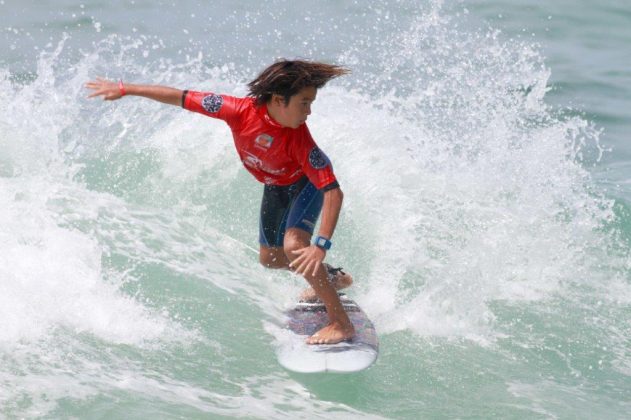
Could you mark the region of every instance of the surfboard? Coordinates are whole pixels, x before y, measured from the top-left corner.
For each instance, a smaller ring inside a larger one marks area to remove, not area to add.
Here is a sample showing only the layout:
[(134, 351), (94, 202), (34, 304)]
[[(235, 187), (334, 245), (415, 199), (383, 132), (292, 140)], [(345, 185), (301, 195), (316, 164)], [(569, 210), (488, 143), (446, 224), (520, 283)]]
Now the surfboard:
[(356, 372), (366, 369), (374, 363), (377, 358), (379, 351), (378, 338), (373, 324), (358, 304), (343, 293), (339, 293), (340, 299), (343, 306), (355, 328), (356, 334), (352, 339), (341, 343), (330, 345), (309, 345), (304, 342), (309, 336), (328, 324), (328, 316), (322, 301), (308, 302), (299, 302), (290, 310), (286, 312), (287, 317), (286, 328), (288, 332), (277, 348), (277, 358), (282, 367), (294, 372), (305, 373), (330, 372), (345, 373)]

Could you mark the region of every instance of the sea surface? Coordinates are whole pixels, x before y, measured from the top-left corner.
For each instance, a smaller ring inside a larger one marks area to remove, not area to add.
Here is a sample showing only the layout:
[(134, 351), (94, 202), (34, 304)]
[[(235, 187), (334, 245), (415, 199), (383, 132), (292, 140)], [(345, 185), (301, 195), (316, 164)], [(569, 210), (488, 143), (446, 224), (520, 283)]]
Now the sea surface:
[[(183, 418), (590, 419), (625, 419), (631, 416), (631, 5), (627, 0), (488, 1), (334, 0), (314, 1), (0, 0), (0, 418)], [(321, 89), (308, 124), (316, 140), (332, 161), (346, 198), (328, 261), (353, 273), (355, 285), (348, 291), (374, 321), (381, 339), (381, 356), (372, 368), (356, 374), (293, 374), (278, 366), (275, 353), (286, 311), (306, 283), (290, 273), (262, 269), (257, 259), (258, 217), (262, 188), (241, 166), (225, 123), (137, 97), (111, 102), (88, 98), (84, 83), (97, 76), (245, 96), (247, 82), (279, 57), (316, 59), (344, 64), (353, 72)]]

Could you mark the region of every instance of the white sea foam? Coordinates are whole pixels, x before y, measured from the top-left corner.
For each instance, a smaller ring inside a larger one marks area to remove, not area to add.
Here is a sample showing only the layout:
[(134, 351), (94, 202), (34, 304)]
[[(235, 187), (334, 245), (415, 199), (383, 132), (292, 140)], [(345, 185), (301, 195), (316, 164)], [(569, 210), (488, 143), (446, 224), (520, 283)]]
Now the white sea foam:
[(347, 195), (345, 211), (354, 227), (352, 239), (360, 245), (348, 245), (358, 266), (371, 267), (357, 278), (363, 302), (376, 318), (383, 332), (408, 329), (427, 336), (461, 336), (486, 340), (494, 337), (495, 316), (488, 304), (498, 301), (513, 303), (550, 298), (576, 284), (589, 284), (606, 295), (611, 274), (593, 272), (601, 259), (610, 257), (601, 252), (613, 239), (599, 229), (613, 219), (613, 202), (595, 192), (589, 174), (584, 168), (586, 151), (597, 158), (602, 152), (594, 126), (577, 117), (564, 117), (544, 103), (550, 73), (533, 47), (522, 42), (501, 40), (496, 32), (463, 33), (454, 28), (438, 2), (435, 9), (420, 17), (410, 29), (384, 41), (382, 82), (402, 75), (397, 94), (384, 92), (377, 98), (330, 88), (320, 94), (311, 130), (331, 154)]
[(86, 332), (112, 342), (132, 344), (161, 337), (168, 328), (168, 321), (158, 315), (152, 314), (131, 298), (119, 293), (116, 284), (107, 281), (101, 267), (102, 250), (95, 239), (77, 230), (58, 226), (58, 217), (46, 207), (58, 185), (50, 184), (49, 180), (38, 178), (20, 178), (16, 179), (0, 179), (2, 225), (0, 262), (1, 294), (0, 316), (3, 325), (0, 341), (6, 344), (42, 339), (58, 328), (66, 328), (77, 333)]

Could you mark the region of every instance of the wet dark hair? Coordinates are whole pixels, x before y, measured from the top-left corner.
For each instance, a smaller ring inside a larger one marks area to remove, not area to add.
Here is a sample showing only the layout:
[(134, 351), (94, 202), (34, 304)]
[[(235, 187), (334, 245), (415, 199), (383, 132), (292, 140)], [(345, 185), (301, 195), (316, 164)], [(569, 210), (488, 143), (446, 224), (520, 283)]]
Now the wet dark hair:
[(248, 96), (254, 97), (257, 105), (261, 105), (270, 101), (273, 94), (280, 95), (284, 97), (285, 104), (288, 104), (290, 97), (296, 94), (302, 89), (306, 87), (314, 87), (318, 89), (334, 78), (350, 73), (350, 70), (342, 66), (323, 63), (300, 60), (291, 60), (281, 59), (268, 67), (259, 74), (257, 78), (248, 83), (249, 91)]

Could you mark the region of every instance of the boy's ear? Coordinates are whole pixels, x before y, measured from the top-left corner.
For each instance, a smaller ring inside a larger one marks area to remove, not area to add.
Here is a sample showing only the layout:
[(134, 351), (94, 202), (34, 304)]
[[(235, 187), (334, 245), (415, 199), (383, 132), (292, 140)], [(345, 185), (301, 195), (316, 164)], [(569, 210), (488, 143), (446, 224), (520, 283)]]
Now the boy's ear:
[(272, 94), (272, 98), (271, 99), (272, 103), (276, 106), (280, 106), (284, 107), (286, 106), (284, 97), (281, 95), (276, 94)]

